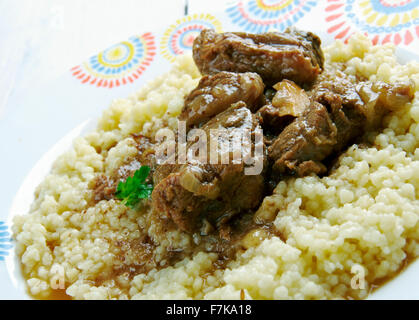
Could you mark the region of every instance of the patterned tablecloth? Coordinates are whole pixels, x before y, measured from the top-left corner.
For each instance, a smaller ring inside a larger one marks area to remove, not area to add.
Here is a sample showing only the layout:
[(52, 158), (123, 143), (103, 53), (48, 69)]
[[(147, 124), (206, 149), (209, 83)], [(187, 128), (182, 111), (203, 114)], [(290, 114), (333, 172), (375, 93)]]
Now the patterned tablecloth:
[(368, 36), (374, 44), (381, 44), (392, 43), (397, 46), (406, 48), (415, 53), (419, 51), (419, 0), (323, 0), (319, 1), (307, 0), (239, 0), (228, 3), (223, 9), (218, 8), (206, 10), (202, 14), (196, 13), (186, 16), (167, 27), (162, 33), (156, 32), (148, 32), (115, 45), (93, 57), (84, 63), (75, 67), (71, 71), (75, 77), (84, 84), (89, 84), (99, 87), (112, 88), (131, 83), (140, 78), (144, 71), (152, 64), (156, 54), (160, 54), (169, 61), (173, 62), (176, 56), (191, 51), (194, 39), (202, 29), (212, 28), (219, 32), (230, 30), (236, 30), (256, 33), (269, 31), (273, 29), (283, 31), (288, 27), (294, 25), (306, 30), (321, 31), (345, 42), (356, 32), (361, 32)]
[(301, 19), (307, 21), (314, 27), (326, 23), (328, 33), (333, 34), (336, 39), (347, 40), (354, 32), (359, 31), (368, 35), (374, 43), (384, 44), (391, 41), (397, 45), (412, 46), (418, 46), (419, 28), (419, 0), (325, 0), (321, 1), (301, 0), (253, 0), (249, 1), (238, 1), (228, 7), (227, 11), (235, 23), (243, 25), (248, 32), (263, 32), (273, 27), (283, 31), (287, 26), (298, 23)]

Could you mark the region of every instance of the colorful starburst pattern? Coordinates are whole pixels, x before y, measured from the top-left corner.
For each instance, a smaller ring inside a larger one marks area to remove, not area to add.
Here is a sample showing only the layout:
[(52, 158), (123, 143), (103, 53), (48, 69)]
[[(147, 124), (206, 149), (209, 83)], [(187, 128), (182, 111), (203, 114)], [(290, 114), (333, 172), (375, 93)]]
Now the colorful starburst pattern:
[(8, 251), (12, 248), (9, 231), (8, 233), (8, 229), (4, 222), (1, 222), (0, 220), (0, 261), (4, 261), (5, 257), (8, 255)]
[(142, 35), (131, 37), (126, 41), (119, 43), (92, 57), (86, 62), (71, 69), (72, 75), (85, 84), (90, 84), (99, 87), (111, 88), (133, 82), (140, 77), (153, 60), (156, 53), (154, 36), (150, 33), (146, 33)]
[(288, 27), (296, 23), (317, 4), (317, 1), (301, 0), (255, 0), (245, 1), (241, 0), (233, 3), (225, 10), (233, 23), (239, 26), (246, 31), (256, 33), (265, 32), (272, 28), (280, 31), (284, 31)]
[(357, 31), (363, 32), (370, 37), (374, 44), (383, 44), (388, 42), (392, 42), (397, 45), (401, 44), (406, 45), (410, 44), (419, 37), (419, 0), (347, 0), (328, 0), (326, 8), (326, 20), (330, 25), (327, 31), (332, 34), (337, 39), (341, 39), (347, 41), (352, 34)]
[(162, 55), (167, 59), (172, 62), (174, 61), (176, 56), (183, 54), (187, 52), (191, 52), (193, 46), (193, 42), (202, 30), (207, 29), (213, 29), (218, 32), (222, 32), (222, 25), (215, 17), (209, 14), (194, 14), (178, 20), (166, 30), (162, 38), (160, 47)]

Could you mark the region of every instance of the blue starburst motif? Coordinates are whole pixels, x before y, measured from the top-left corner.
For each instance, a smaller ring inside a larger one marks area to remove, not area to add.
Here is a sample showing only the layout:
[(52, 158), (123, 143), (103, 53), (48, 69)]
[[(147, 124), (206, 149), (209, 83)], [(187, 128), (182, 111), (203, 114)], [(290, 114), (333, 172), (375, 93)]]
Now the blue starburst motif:
[(90, 84), (98, 87), (111, 88), (118, 87), (125, 84), (132, 83), (141, 76), (154, 59), (155, 51), (154, 35), (151, 33), (145, 33), (138, 36), (134, 36), (125, 41), (119, 43), (92, 57), (86, 62), (71, 69), (72, 75), (78, 79), (84, 84)]
[(245, 31), (256, 33), (266, 32), (270, 29), (275, 29), (282, 31), (298, 22), (303, 16), (311, 11), (311, 9), (317, 5), (317, 1), (307, 0), (236, 0), (227, 7), (226, 12), (232, 23), (238, 26)]
[(4, 222), (0, 221), (0, 261), (4, 261), (6, 256), (7, 256), (9, 251), (12, 247), (10, 234), (9, 234), (7, 225)]

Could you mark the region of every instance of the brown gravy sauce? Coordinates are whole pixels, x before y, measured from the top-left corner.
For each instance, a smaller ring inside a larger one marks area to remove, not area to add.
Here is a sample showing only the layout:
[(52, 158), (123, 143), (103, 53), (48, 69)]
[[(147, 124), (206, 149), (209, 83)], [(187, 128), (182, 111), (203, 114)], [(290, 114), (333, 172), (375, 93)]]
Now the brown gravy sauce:
[(57, 300), (55, 301), (62, 300), (73, 300), (73, 298), (67, 294), (65, 289), (61, 290), (52, 290), (52, 292), (46, 297), (45, 297), (30, 295), (33, 299), (40, 300)]
[[(213, 234), (206, 236), (201, 236), (199, 243), (187, 248), (168, 248), (165, 257), (163, 266), (159, 261), (156, 261), (153, 253), (158, 245), (154, 243), (152, 239), (147, 236), (142, 239), (137, 239), (129, 241), (118, 241), (113, 244), (120, 249), (120, 253), (117, 257), (118, 261), (121, 263), (119, 267), (114, 268), (111, 274), (96, 280), (96, 284), (99, 285), (108, 280), (113, 280), (122, 275), (131, 280), (132, 278), (141, 273), (147, 273), (152, 270), (160, 270), (172, 266), (186, 258), (192, 258), (200, 252), (213, 253), (218, 255), (217, 260), (213, 263), (212, 268), (207, 274), (207, 276), (213, 274), (216, 270), (225, 269), (228, 263), (236, 257), (239, 252), (243, 252), (248, 248), (257, 244), (266, 239), (274, 236), (281, 237), (271, 224), (262, 225), (258, 225), (253, 222), (253, 213), (247, 213), (240, 218), (233, 222), (229, 231), (229, 239), (223, 238), (218, 234)], [(124, 264), (125, 255), (129, 252), (135, 252), (136, 259), (137, 263)]]

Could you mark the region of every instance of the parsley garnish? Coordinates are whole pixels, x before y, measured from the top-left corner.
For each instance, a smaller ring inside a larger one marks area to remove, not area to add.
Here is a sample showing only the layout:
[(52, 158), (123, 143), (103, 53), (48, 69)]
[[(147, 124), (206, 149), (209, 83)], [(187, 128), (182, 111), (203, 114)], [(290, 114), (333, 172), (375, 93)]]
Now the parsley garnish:
[(119, 182), (115, 195), (118, 200), (123, 200), (126, 206), (133, 208), (143, 199), (146, 199), (150, 197), (153, 190), (153, 185), (144, 183), (150, 172), (150, 167), (146, 166), (141, 166), (135, 173), (133, 177), (128, 177), (125, 182)]

